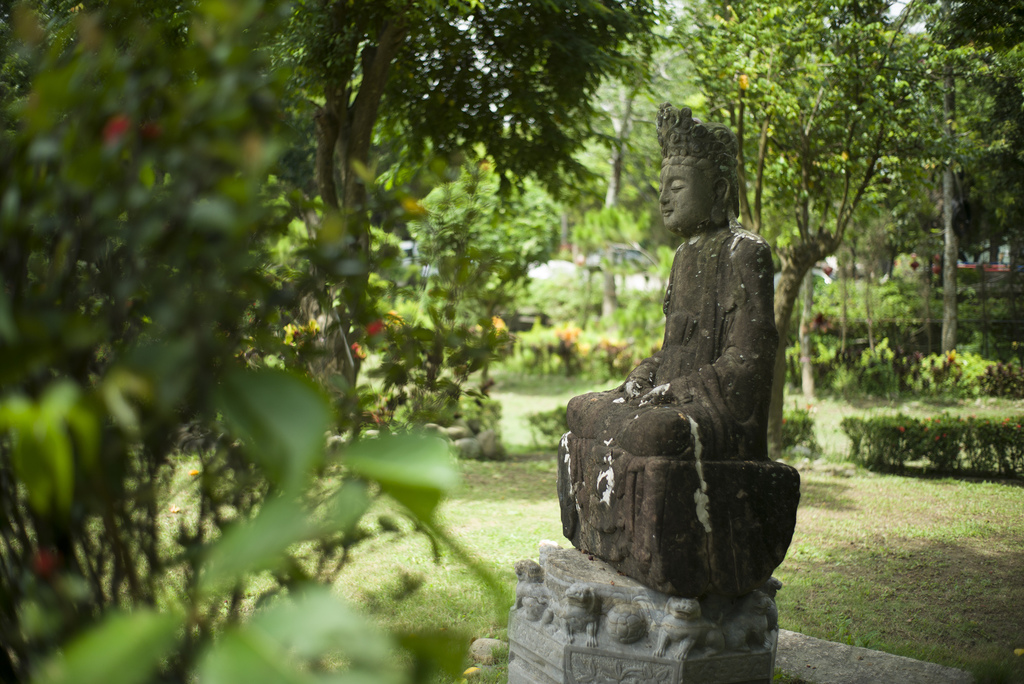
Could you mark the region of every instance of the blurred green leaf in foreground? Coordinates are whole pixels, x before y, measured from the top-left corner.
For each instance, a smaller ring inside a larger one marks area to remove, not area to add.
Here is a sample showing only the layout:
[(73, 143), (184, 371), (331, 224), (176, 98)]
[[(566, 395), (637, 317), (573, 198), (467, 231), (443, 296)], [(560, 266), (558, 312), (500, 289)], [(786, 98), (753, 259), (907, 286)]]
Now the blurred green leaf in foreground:
[(352, 448), (326, 449), (325, 435), (349, 432), (320, 388), (293, 370), (260, 368), (262, 358), (297, 360), (280, 339), (282, 313), (297, 310), (298, 294), (273, 277), (267, 251), (286, 233), (289, 216), (304, 200), (277, 187), (271, 175), (283, 145), (278, 113), (285, 79), (263, 47), (289, 14), (276, 1), (216, 0), (177, 4), (149, 0), (71, 4), (37, 0), (0, 13), (0, 363), (0, 681), (132, 683), (150, 681), (301, 681), (376, 682), (421, 680), (440, 668), (456, 673), (465, 643), (460, 636), (436, 637), (451, 647), (423, 649), (383, 632), (329, 590), (354, 545), (367, 534), (357, 524), (376, 496), (390, 494), (418, 528), (478, 569), (437, 527), (433, 510), (456, 481), (446, 448), (436, 441), (384, 438)]

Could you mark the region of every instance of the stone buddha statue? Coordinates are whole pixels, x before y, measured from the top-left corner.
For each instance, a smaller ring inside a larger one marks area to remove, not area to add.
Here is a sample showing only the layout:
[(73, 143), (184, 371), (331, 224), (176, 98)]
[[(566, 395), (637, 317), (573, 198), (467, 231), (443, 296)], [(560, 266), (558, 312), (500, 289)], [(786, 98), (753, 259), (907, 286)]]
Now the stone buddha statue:
[(773, 268), (769, 244), (738, 224), (737, 139), (726, 126), (693, 119), (690, 109), (661, 105), (656, 124), (662, 155), (660, 206), (666, 228), (680, 237), (663, 306), (666, 319), (662, 350), (640, 363), (617, 389), (575, 396), (567, 407), (568, 430), (559, 448), (559, 493), (564, 533), (577, 547), (598, 556), (639, 581), (669, 594), (696, 596), (712, 592), (737, 596), (761, 586), (781, 561), (792, 537), (800, 478), (793, 468), (768, 460), (766, 432), (774, 361), (778, 340), (773, 311)]
[(773, 310), (773, 268), (769, 246), (763, 239), (742, 229), (737, 221), (736, 139), (726, 127), (692, 119), (689, 109), (678, 110), (666, 103), (658, 113), (658, 134), (663, 153), (660, 202), (666, 228), (683, 240), (677, 250), (663, 307), (666, 317), (663, 349), (637, 366), (622, 385), (614, 390), (575, 397), (568, 405), (568, 425), (574, 436), (602, 440), (638, 455), (664, 455), (686, 460), (766, 460), (766, 424), (777, 338)]

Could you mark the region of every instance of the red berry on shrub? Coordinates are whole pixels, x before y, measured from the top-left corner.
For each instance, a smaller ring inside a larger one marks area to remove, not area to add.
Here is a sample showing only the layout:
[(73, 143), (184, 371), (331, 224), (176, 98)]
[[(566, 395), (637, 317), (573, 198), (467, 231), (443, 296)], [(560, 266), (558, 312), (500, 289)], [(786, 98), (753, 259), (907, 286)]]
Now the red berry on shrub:
[(160, 137), (163, 132), (162, 127), (157, 122), (147, 122), (141, 125), (140, 131), (143, 138), (149, 140), (153, 140)]
[(126, 115), (115, 115), (108, 120), (103, 129), (102, 135), (104, 144), (109, 145), (117, 144), (124, 135), (131, 127), (131, 121)]
[(52, 575), (59, 565), (59, 557), (57, 553), (44, 548), (39, 548), (36, 552), (32, 560), (32, 566), (34, 573), (42, 579), (49, 580)]

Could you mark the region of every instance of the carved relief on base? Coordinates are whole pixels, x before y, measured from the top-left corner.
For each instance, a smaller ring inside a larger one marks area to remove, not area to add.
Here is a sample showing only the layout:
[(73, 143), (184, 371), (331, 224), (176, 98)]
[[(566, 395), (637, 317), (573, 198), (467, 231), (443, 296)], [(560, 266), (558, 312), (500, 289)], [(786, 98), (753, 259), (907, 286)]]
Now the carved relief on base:
[(595, 650), (577, 650), (569, 648), (565, 652), (565, 680), (567, 684), (670, 684), (680, 681), (678, 665), (645, 658), (626, 660)]
[[(663, 682), (667, 684), (771, 681), (777, 637), (777, 613), (773, 598), (781, 584), (773, 579), (761, 589), (739, 597), (709, 595), (698, 598), (673, 597), (644, 586), (601, 561), (574, 549), (542, 547), (541, 562), (523, 561), (517, 562), (517, 599), (510, 616), (510, 683), (545, 682)], [(545, 677), (515, 675), (514, 659), (528, 658), (536, 671), (545, 670)]]

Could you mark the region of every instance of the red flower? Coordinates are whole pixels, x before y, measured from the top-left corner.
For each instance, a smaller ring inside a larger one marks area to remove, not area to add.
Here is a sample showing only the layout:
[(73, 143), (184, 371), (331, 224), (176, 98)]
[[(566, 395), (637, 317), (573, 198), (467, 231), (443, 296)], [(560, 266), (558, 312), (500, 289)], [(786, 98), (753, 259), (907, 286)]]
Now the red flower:
[(382, 320), (377, 320), (370, 323), (367, 327), (367, 331), (368, 335), (373, 336), (378, 334), (384, 329), (384, 324)]
[(898, 429), (901, 433), (905, 432), (905, 427), (903, 426), (899, 426)]
[(32, 561), (33, 571), (41, 578), (48, 581), (57, 568), (59, 564), (59, 554), (44, 548), (40, 548), (33, 557)]
[(366, 359), (366, 354), (363, 350), (361, 346), (358, 342), (351, 343), (351, 349), (355, 357), (361, 360)]
[(140, 131), (143, 138), (148, 140), (152, 140), (160, 137), (163, 132), (162, 128), (159, 123), (153, 122), (147, 122), (141, 125)]
[(939, 441), (941, 437), (940, 435), (936, 435), (935, 440), (935, 441)]
[(118, 144), (121, 139), (131, 126), (131, 121), (127, 116), (118, 114), (112, 117), (108, 120), (103, 129), (102, 136), (104, 144), (109, 146)]

